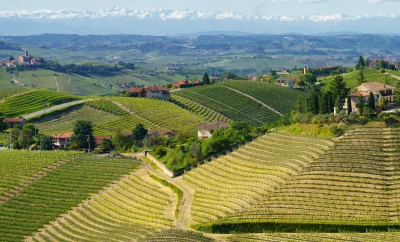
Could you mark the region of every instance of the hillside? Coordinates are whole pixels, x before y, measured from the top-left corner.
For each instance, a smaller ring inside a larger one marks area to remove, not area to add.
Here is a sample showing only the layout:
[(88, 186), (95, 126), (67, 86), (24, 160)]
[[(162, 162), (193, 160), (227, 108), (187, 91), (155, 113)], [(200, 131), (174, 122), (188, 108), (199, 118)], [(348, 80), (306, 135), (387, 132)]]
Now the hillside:
[(274, 194), (266, 197), (256, 205), (243, 211), (233, 214), (221, 219), (215, 226), (215, 231), (224, 232), (231, 230), (254, 232), (271, 231), (293, 232), (299, 229), (306, 231), (335, 232), (342, 231), (362, 231), (369, 228), (376, 230), (386, 230), (391, 227), (399, 228), (398, 206), (399, 202), (397, 198), (398, 187), (399, 159), (397, 147), (400, 138), (398, 129), (369, 128), (365, 129), (355, 130), (336, 142), (334, 146), (328, 152), (305, 167), (302, 172), (291, 181), (279, 188)]
[(181, 90), (173, 93), (172, 97), (175, 102), (195, 112), (199, 112), (197, 106), (192, 104), (194, 102), (209, 109), (211, 113), (216, 112), (231, 120), (242, 121), (252, 125), (261, 125), (267, 122), (272, 122), (277, 120), (281, 115), (288, 114), (295, 108), (295, 104), (300, 94), (304, 102), (306, 93), (299, 91), (282, 87), (276, 85), (258, 82), (244, 81), (229, 81), (215, 84), (208, 86), (197, 87)]
[(42, 110), (49, 107), (82, 99), (81, 97), (75, 96), (70, 94), (60, 93), (53, 91), (42, 89), (26, 89), (19, 93), (13, 93), (5, 97), (0, 103), (0, 109), (3, 114), (8, 117), (16, 117), (27, 114)]
[(272, 193), (281, 186), (292, 179), (304, 169), (308, 164), (321, 155), (331, 144), (329, 141), (313, 138), (302, 137), (290, 135), (286, 133), (271, 133), (260, 138), (244, 146), (225, 156), (223, 156), (211, 162), (191, 171), (184, 175), (183, 179), (195, 189), (195, 195), (191, 213), (193, 220), (197, 223), (209, 222), (251, 206), (256, 203), (265, 196)]

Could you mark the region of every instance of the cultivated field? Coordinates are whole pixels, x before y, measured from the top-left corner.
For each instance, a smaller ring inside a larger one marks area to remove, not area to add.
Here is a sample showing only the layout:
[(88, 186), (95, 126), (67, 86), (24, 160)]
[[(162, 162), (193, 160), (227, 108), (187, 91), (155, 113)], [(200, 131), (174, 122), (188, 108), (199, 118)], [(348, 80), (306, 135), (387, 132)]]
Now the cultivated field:
[[(335, 232), (348, 229), (357, 231), (362, 229), (351, 227), (359, 225), (380, 229), (379, 225), (385, 226), (398, 225), (399, 217), (398, 179), (399, 169), (398, 143), (400, 139), (399, 129), (368, 128), (354, 131), (335, 143), (334, 149), (330, 149), (327, 153), (304, 168), (303, 172), (284, 185), (271, 196), (265, 198), (255, 206), (221, 219), (226, 223), (249, 223), (266, 225), (258, 228), (268, 230), (274, 225), (268, 223), (296, 224), (304, 230), (308, 230), (308, 226), (314, 230), (329, 231)], [(287, 225), (286, 231), (296, 230), (296, 225)], [(256, 225), (248, 227), (253, 232)], [(318, 224), (318, 228), (312, 224)]]
[[(196, 87), (179, 91), (174, 93), (175, 95), (180, 96), (198, 103), (209, 108), (210, 109), (215, 111), (232, 120), (241, 121), (254, 125), (259, 125), (279, 119), (279, 114), (262, 104), (257, 102), (246, 96), (229, 89), (220, 84), (215, 84), (210, 86)], [(181, 105), (186, 105), (183, 101)]]
[(10, 97), (6, 97), (0, 104), (0, 109), (5, 116), (10, 117), (17, 117), (26, 114), (32, 113), (52, 106), (69, 102), (79, 100), (82, 98), (68, 94), (62, 93), (41, 89), (30, 89), (22, 95), (11, 95)]
[(301, 138), (283, 133), (273, 133), (264, 136), (252, 142), (225, 156), (219, 158), (211, 162), (191, 171), (184, 175), (184, 180), (192, 186), (195, 190), (195, 196), (192, 208), (192, 216), (194, 221), (198, 223), (209, 222), (251, 206), (256, 203), (264, 197), (272, 193), (281, 186), (292, 179), (293, 177), (302, 172), (303, 168), (320, 156), (332, 145), (331, 142), (313, 138)]

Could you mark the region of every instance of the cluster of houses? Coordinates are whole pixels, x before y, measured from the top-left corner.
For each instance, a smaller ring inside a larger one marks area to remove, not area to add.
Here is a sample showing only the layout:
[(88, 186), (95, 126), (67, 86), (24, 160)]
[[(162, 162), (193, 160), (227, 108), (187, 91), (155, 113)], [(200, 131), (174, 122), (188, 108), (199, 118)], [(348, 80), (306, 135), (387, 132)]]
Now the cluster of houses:
[[(371, 92), (374, 96), (375, 100), (375, 106), (377, 106), (380, 99), (386, 98), (388, 101), (388, 105), (394, 105), (395, 101), (395, 87), (385, 84), (378, 82), (366, 82), (357, 87), (357, 91), (349, 95), (350, 99), (352, 112), (358, 112), (359, 110), (358, 111), (359, 102), (361, 101), (360, 97), (367, 103), (369, 99)], [(348, 106), (347, 99), (343, 108), (344, 110), (348, 110)]]
[(45, 64), (41, 62), (39, 58), (36, 58), (29, 55), (28, 50), (27, 52), (26, 50), (24, 55), (19, 55), (19, 57), (15, 60), (0, 61), (0, 66), (11, 67), (18, 65), (22, 65), (29, 66), (27, 65), (36, 66), (41, 66)]

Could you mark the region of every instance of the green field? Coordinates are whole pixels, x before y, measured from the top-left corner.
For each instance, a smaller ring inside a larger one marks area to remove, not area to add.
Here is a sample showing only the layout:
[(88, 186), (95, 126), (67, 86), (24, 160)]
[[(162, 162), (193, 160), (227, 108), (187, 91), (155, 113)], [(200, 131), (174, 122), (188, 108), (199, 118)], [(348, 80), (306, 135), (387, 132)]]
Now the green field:
[(106, 121), (112, 119), (114, 119), (118, 116), (95, 109), (80, 105), (72, 107), (62, 112), (58, 112), (54, 114), (50, 114), (37, 119), (32, 122), (37, 129), (38, 127), (40, 133), (48, 135), (54, 135), (62, 132), (73, 131), (74, 123), (78, 120), (84, 120), (91, 121), (94, 123), (98, 123)]
[[(279, 119), (280, 115), (270, 107), (266, 107), (266, 103), (261, 104), (242, 94), (236, 92), (224, 86), (236, 82), (234, 81), (225, 83), (225, 82), (207, 86), (186, 89), (173, 93), (173, 94), (198, 103), (232, 120), (242, 121), (252, 125), (261, 125), (267, 122), (271, 122)], [(269, 86), (265, 85), (265, 95), (271, 94), (270, 93), (267, 88), (270, 87), (277, 91), (275, 96), (270, 96), (271, 100), (281, 93), (285, 93), (289, 90), (280, 87), (276, 88), (276, 86)], [(243, 86), (247, 86), (251, 89), (251, 82), (243, 82)], [(298, 97), (295, 95), (290, 98), (293, 100)], [(286, 100), (282, 99), (282, 103)], [(181, 105), (185, 105), (183, 101)], [(257, 91), (255, 89), (252, 93)], [(294, 106), (291, 103), (290, 106)]]
[[(21, 241), (24, 236), (28, 236), (35, 232), (45, 224), (57, 218), (62, 214), (68, 211), (73, 207), (78, 205), (83, 200), (89, 198), (91, 194), (95, 193), (115, 180), (117, 180), (123, 175), (131, 173), (134, 168), (139, 164), (135, 161), (130, 159), (116, 159), (92, 157), (82, 157), (67, 162), (31, 184), (16, 195), (3, 203), (0, 203), (0, 240), (5, 241)], [(8, 153), (10, 160), (14, 154)]]
[(29, 114), (52, 106), (82, 99), (77, 96), (72, 95), (63, 93), (41, 89), (31, 89), (22, 95), (17, 95), (6, 98), (0, 103), (0, 108), (6, 117), (17, 117), (25, 114)]

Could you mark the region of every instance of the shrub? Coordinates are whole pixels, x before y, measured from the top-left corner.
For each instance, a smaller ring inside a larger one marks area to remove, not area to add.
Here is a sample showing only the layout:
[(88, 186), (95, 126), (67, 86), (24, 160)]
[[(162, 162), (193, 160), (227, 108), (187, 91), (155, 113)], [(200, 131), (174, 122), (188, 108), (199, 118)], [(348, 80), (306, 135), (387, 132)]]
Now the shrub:
[(337, 137), (343, 135), (344, 131), (345, 130), (341, 129), (338, 125), (332, 125), (330, 129), (333, 134)]
[(155, 148), (154, 153), (155, 155), (161, 158), (165, 156), (167, 153), (167, 151), (161, 146), (159, 146)]

